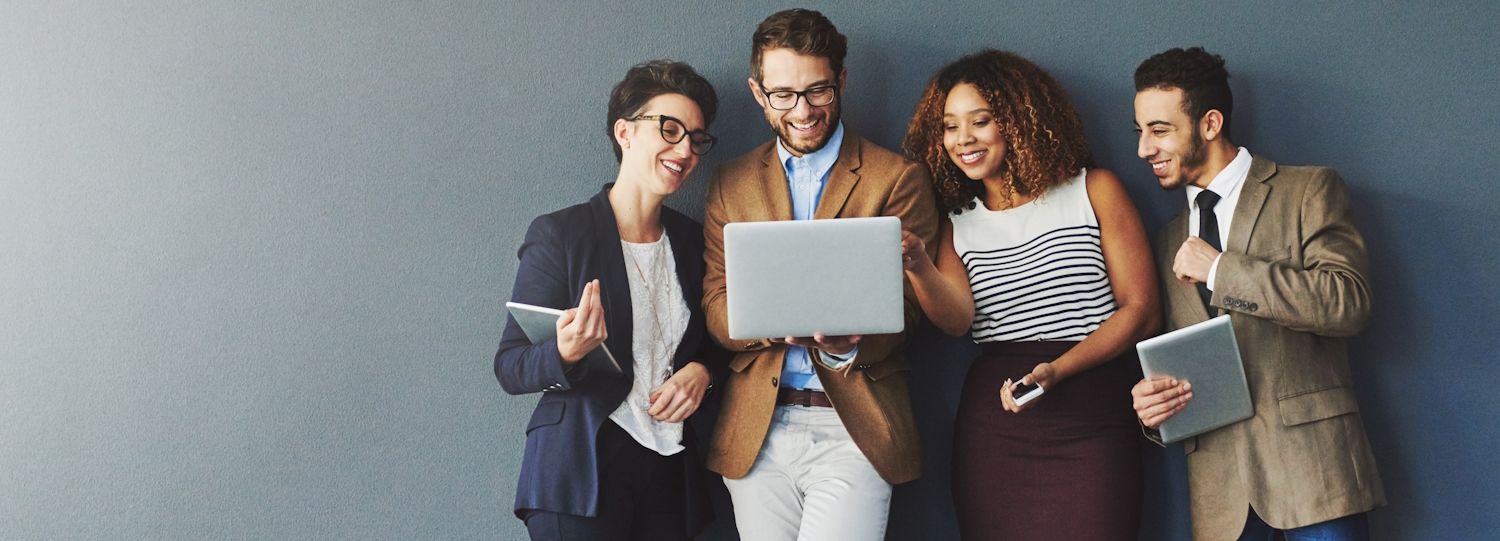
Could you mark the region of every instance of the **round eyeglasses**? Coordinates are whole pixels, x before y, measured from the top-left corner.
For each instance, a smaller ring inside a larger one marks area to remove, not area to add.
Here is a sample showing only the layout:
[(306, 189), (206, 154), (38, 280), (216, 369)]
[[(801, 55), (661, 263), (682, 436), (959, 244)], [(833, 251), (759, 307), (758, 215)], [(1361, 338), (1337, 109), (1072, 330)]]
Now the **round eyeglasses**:
[(696, 155), (705, 155), (710, 151), (716, 142), (716, 138), (704, 130), (689, 131), (679, 119), (666, 115), (639, 115), (625, 120), (629, 121), (652, 120), (659, 121), (659, 129), (660, 135), (665, 142), (676, 145), (686, 137), (690, 139), (690, 151)]
[(805, 99), (810, 107), (820, 107), (829, 105), (834, 101), (838, 93), (838, 85), (821, 85), (799, 91), (787, 90), (779, 90), (767, 92), (762, 92), (771, 108), (778, 110), (790, 110), (795, 108), (799, 99)]

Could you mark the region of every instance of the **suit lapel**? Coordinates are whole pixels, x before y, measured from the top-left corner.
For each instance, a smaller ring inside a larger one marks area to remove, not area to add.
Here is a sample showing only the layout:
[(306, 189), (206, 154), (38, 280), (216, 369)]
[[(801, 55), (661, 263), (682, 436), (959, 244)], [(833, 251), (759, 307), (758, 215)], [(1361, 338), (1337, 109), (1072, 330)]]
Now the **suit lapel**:
[[(762, 158), (762, 169), (759, 181), (759, 196), (762, 200), (759, 205), (750, 206), (746, 208), (768, 209), (770, 214), (764, 219), (783, 221), (792, 219), (792, 213), (790, 189), (784, 166), (779, 160), (776, 146), (780, 143), (773, 138)], [(746, 202), (747, 205), (753, 205), (753, 202)]]
[(1276, 163), (1252, 155), (1251, 166), (1241, 190), (1231, 223), (1228, 241), (1224, 251), (1238, 253), (1248, 253), (1248, 246), (1251, 235), (1271, 189), (1265, 182), (1276, 172)]
[(814, 219), (828, 219), (837, 217), (860, 178), (857, 172), (860, 166), (860, 158), (862, 139), (846, 129), (838, 158), (830, 171), (828, 180), (823, 189), (814, 215)]
[(620, 364), (627, 381), (633, 377), (633, 310), (627, 272), (636, 272), (626, 266), (617, 224), (608, 197), (608, 187), (590, 201), (594, 224), (594, 238), (597, 244), (598, 264), (601, 300), (604, 310), (608, 335), (606, 345)]
[(1158, 271), (1166, 274), (1166, 293), (1170, 305), (1183, 309), (1194, 315), (1193, 321), (1203, 321), (1212, 316), (1205, 307), (1195, 285), (1175, 278), (1172, 268), (1176, 253), (1188, 236), (1190, 216), (1190, 209), (1184, 208), (1177, 218), (1168, 223), (1164, 246), (1166, 258), (1162, 263), (1163, 268)]

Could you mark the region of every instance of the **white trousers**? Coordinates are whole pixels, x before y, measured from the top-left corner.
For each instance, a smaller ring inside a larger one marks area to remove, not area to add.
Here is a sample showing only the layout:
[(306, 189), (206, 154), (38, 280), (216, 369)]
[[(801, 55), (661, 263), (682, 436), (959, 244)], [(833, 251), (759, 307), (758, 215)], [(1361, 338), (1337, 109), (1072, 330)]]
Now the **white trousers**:
[(741, 479), (724, 479), (733, 502), (736, 523), (742, 539), (761, 541), (879, 541), (884, 539), (892, 487), (882, 479), (852, 440), (835, 411), (831, 408), (782, 405), (776, 408), (766, 440), (751, 470)]

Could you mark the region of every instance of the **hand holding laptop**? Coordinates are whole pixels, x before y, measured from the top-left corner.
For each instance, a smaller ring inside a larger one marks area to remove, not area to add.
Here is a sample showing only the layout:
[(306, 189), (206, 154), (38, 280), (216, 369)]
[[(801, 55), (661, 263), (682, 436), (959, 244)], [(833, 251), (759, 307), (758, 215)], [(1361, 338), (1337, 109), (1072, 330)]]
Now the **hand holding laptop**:
[(771, 341), (809, 348), (813, 348), (836, 355), (844, 355), (853, 350), (863, 335), (827, 336), (820, 332), (811, 337), (790, 337), (773, 339)]

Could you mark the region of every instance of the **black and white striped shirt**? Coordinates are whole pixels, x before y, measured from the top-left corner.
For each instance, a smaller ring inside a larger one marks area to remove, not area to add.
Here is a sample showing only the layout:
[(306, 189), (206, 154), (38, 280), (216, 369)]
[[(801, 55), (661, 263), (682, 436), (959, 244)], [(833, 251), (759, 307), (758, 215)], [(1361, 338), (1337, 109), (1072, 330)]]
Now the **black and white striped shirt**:
[(1100, 241), (1100, 229), (1086, 190), (1085, 170), (1078, 175), (1054, 187), (1030, 203), (1002, 211), (990, 211), (977, 199), (974, 208), (950, 214), (954, 229), (954, 248), (966, 266), (974, 297), (976, 313), (971, 332), (974, 342), (1059, 340), (1081, 341), (1115, 312), (1116, 306), (1106, 271)]

